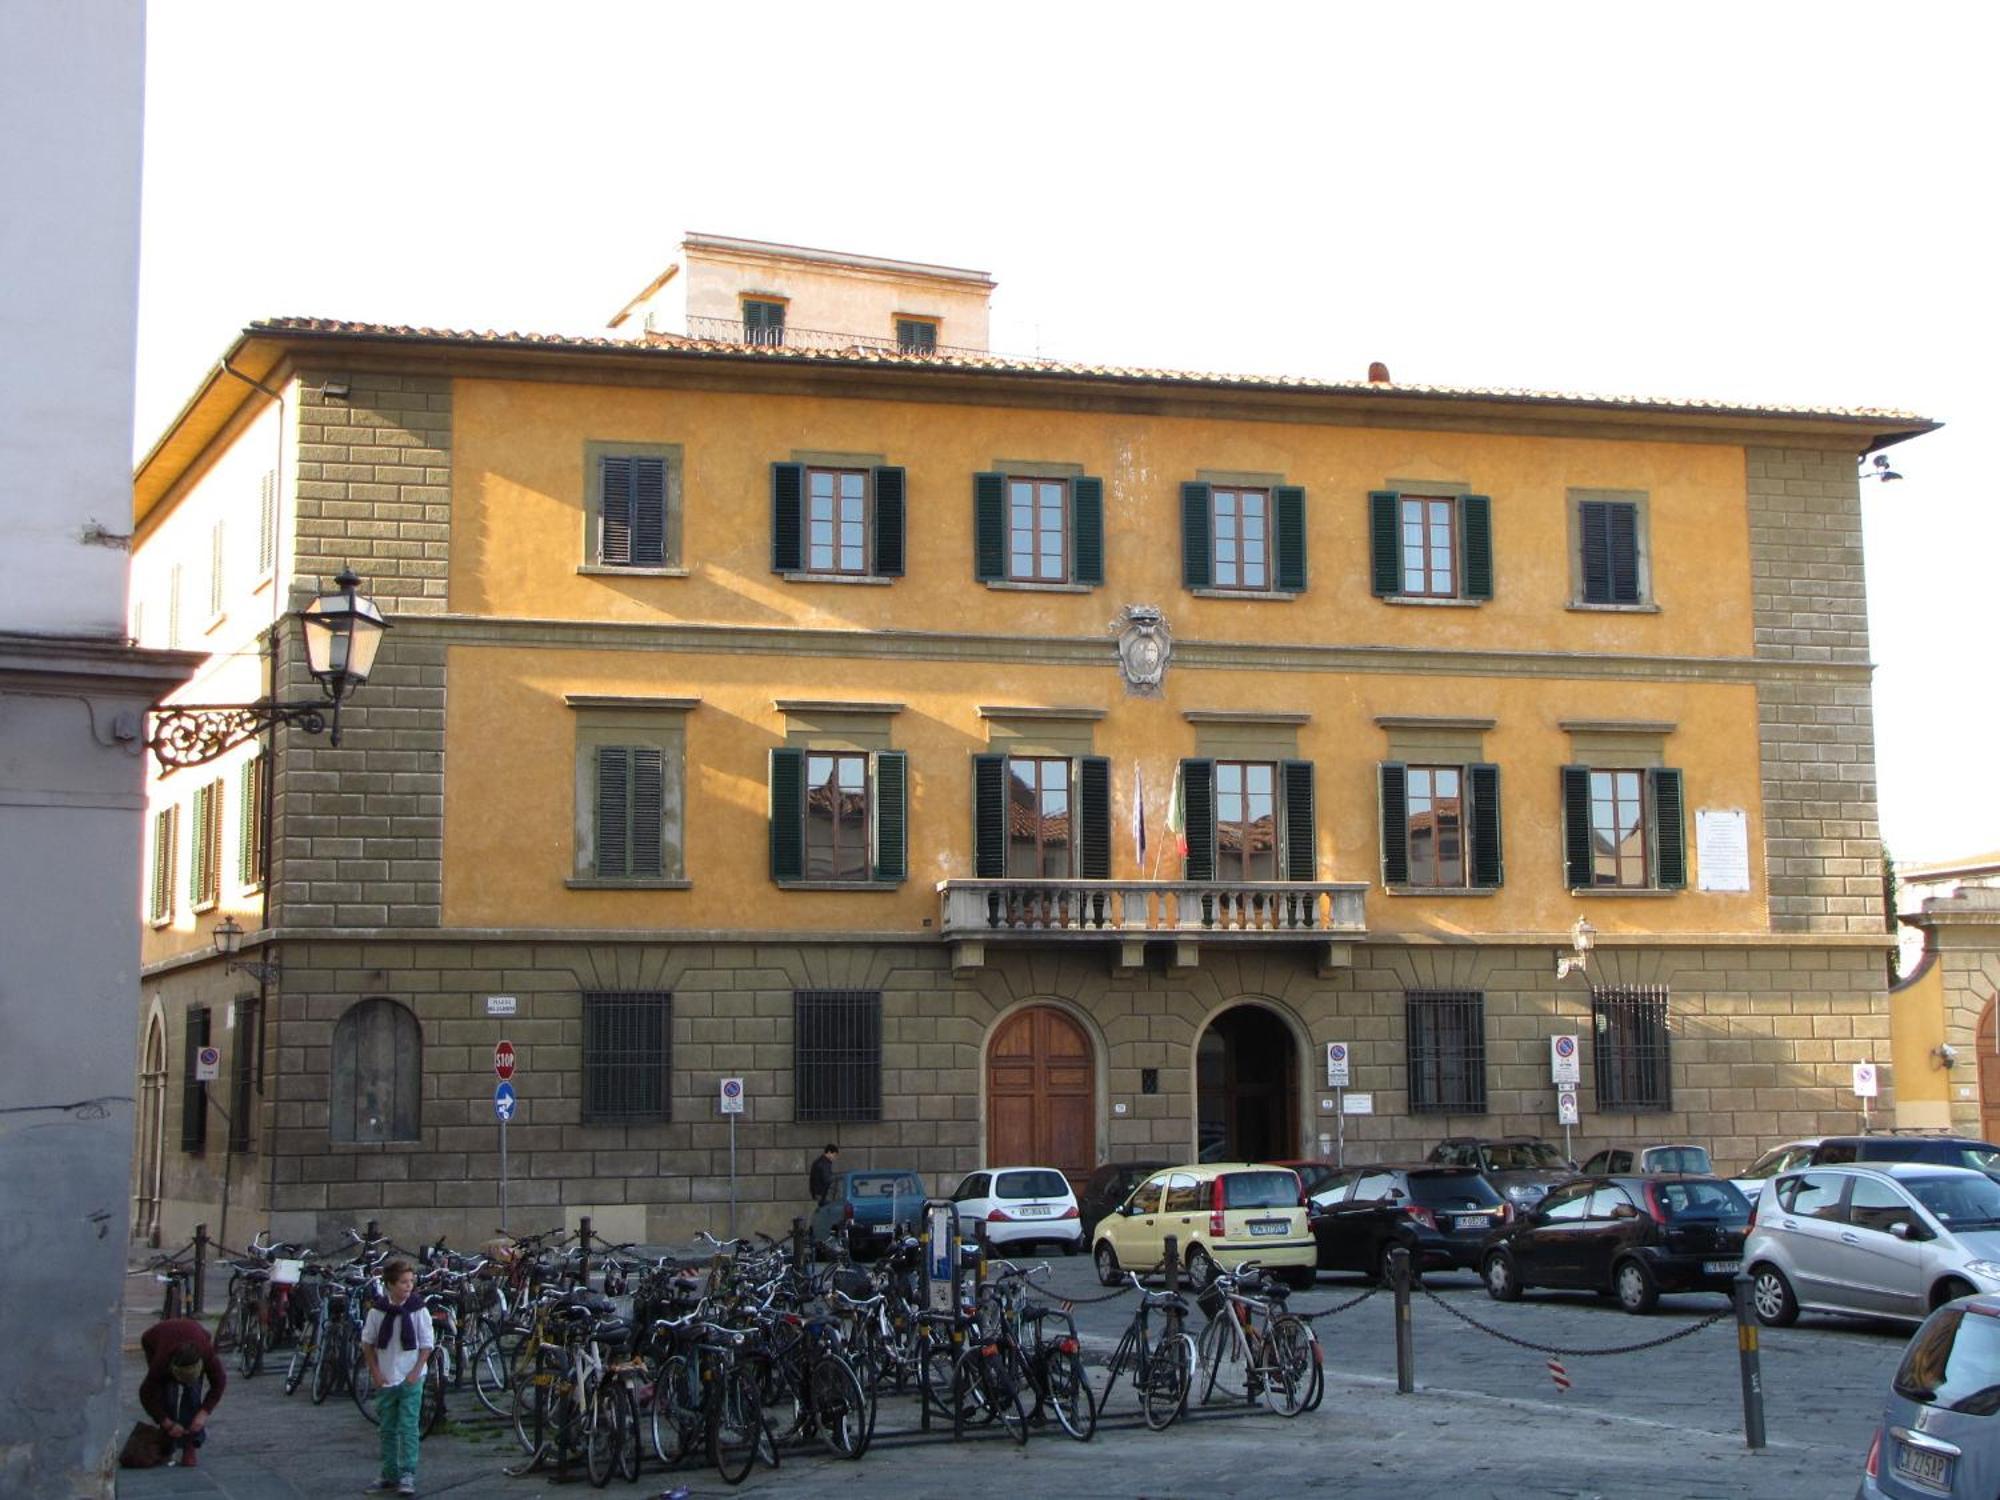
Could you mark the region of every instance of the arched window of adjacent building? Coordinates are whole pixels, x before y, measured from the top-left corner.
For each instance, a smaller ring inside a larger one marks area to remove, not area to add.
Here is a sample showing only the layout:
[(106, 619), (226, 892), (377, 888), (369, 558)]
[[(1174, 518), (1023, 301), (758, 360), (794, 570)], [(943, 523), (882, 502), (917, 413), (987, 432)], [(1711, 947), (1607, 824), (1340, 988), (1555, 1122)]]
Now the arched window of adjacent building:
[(331, 1138), (335, 1143), (367, 1143), (419, 1139), (422, 1062), (422, 1029), (411, 1010), (387, 998), (370, 998), (357, 1003), (340, 1018), (334, 1031), (329, 1123)]

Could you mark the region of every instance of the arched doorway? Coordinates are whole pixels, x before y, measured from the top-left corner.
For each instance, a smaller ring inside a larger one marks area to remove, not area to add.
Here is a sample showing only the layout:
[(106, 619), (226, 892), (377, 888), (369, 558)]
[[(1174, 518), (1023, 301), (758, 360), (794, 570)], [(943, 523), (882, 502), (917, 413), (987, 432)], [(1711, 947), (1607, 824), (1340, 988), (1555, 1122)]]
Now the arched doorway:
[(1297, 1053), (1292, 1031), (1275, 1012), (1255, 1004), (1240, 1004), (1217, 1015), (1198, 1041), (1196, 1058), (1198, 1148), (1201, 1161), (1252, 1161), (1293, 1158), (1297, 1153)]
[(1030, 1006), (1009, 1016), (994, 1031), (987, 1057), (987, 1164), (1047, 1165), (1062, 1171), (1079, 1190), (1095, 1167), (1095, 1062), (1090, 1040), (1079, 1023), (1054, 1006)]
[(166, 1079), (166, 1042), (162, 1018), (156, 1011), (150, 1018), (142, 1053), (138, 1107), (136, 1117), (137, 1134), (136, 1169), (134, 1196), (133, 1236), (158, 1244)]
[(2000, 1127), (2000, 1037), (1996, 1037), (1996, 1006), (2000, 1006), (2000, 998), (1987, 1003), (1975, 1032), (1982, 1139), (1992, 1141), (1996, 1137), (1991, 1133)]

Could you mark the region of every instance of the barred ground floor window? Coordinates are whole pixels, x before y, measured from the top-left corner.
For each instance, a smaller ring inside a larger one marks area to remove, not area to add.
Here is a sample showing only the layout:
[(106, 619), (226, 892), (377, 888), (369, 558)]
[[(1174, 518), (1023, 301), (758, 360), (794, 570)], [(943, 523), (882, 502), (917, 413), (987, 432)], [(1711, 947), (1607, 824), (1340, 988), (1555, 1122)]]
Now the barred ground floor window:
[(1592, 1007), (1596, 1104), (1598, 1110), (1664, 1111), (1672, 1108), (1668, 992), (1664, 986), (1596, 986), (1592, 992)]

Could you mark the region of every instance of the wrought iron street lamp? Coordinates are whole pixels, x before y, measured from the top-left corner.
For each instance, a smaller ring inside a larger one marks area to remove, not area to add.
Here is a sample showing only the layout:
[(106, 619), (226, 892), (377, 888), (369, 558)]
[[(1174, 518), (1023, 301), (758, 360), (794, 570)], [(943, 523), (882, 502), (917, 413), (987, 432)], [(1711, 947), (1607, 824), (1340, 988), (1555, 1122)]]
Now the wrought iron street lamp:
[(245, 972), (265, 984), (277, 983), (280, 973), (279, 963), (237, 958), (246, 932), (232, 916), (226, 916), (212, 930), (212, 937), (217, 953), (225, 959), (225, 972)]
[(175, 704), (155, 711), (153, 733), (148, 743), (165, 771), (207, 763), (276, 724), (292, 724), (308, 733), (330, 732), (330, 743), (340, 745), (340, 704), (369, 678), (388, 622), (372, 600), (358, 593), (359, 577), (346, 568), (335, 579), (339, 592), (322, 596), (297, 613), (307, 669), (325, 692), (324, 700), (301, 702), (263, 702), (246, 705)]

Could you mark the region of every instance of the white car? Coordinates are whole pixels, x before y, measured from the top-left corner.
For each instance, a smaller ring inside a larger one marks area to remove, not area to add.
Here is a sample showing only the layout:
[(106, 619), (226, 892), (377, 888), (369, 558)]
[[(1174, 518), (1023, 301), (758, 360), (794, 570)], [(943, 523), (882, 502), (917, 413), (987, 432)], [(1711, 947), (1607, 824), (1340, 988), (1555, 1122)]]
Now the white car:
[(1083, 1239), (1078, 1200), (1063, 1173), (1047, 1167), (998, 1167), (969, 1173), (952, 1194), (962, 1233), (970, 1235), (976, 1222), (984, 1221), (987, 1242), (996, 1247), (1041, 1244), (1058, 1247), (1065, 1255), (1074, 1253)]

